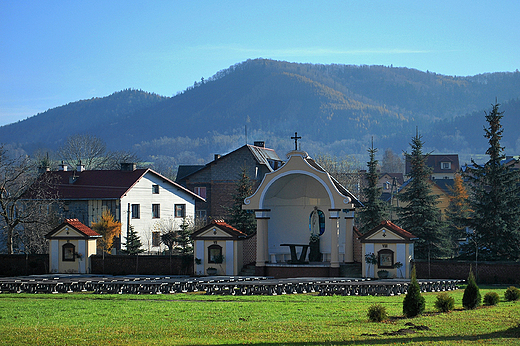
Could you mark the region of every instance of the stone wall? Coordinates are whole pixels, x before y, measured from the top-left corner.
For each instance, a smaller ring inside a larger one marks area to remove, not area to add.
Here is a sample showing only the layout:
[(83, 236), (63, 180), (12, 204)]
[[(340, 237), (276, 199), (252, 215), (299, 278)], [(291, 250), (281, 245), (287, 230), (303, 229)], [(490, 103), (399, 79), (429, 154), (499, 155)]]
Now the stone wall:
[(185, 256), (178, 255), (168, 256), (153, 256), (141, 255), (137, 256), (121, 255), (105, 255), (104, 261), (102, 255), (90, 256), (91, 262), (91, 270), (93, 274), (126, 275), (193, 275), (193, 256), (189, 255)]
[(426, 260), (414, 260), (418, 279), (460, 279), (467, 280), (471, 266), (478, 283), (487, 284), (520, 284), (520, 262), (478, 262), (477, 267), (474, 261), (431, 260), (430, 266)]

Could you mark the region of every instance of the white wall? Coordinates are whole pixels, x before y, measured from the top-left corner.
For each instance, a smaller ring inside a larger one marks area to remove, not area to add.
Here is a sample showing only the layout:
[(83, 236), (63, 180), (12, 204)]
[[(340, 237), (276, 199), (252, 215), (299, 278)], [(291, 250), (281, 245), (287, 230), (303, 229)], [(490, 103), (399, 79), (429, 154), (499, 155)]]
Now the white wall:
[[(180, 189), (152, 173), (148, 173), (140, 179), (122, 199), (121, 202), (122, 243), (126, 243), (128, 204), (140, 204), (140, 219), (134, 219), (130, 218), (130, 223), (138, 233), (144, 250), (161, 251), (167, 248), (162, 243), (160, 247), (152, 247), (152, 232), (158, 229), (159, 223), (173, 220), (176, 229), (178, 229), (182, 222), (182, 218), (174, 218), (174, 204), (186, 204), (186, 218), (193, 220), (195, 215), (195, 197)], [(152, 218), (152, 204), (160, 204), (160, 218)], [(152, 194), (152, 185), (159, 185), (159, 194)]]

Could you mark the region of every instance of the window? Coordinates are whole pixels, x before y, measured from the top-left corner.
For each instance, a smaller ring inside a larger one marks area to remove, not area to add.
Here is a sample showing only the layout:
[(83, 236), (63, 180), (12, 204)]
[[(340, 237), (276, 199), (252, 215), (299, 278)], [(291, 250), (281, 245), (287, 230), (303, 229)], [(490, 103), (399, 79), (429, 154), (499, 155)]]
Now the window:
[(201, 197), (205, 199), (206, 197), (206, 187), (195, 187), (194, 190), (195, 193)]
[(131, 215), (132, 219), (140, 219), (140, 205), (138, 204), (132, 204), (131, 207)]
[(160, 204), (152, 204), (152, 218), (160, 218)]
[(153, 247), (157, 247), (160, 246), (161, 242), (160, 232), (156, 231), (155, 231), (153, 232), (152, 233), (152, 245)]
[(62, 260), (65, 261), (75, 261), (75, 247), (74, 245), (70, 243), (67, 243), (63, 245), (62, 250)]
[(205, 220), (207, 216), (207, 214), (206, 210), (196, 210), (196, 219), (203, 220)]
[(441, 169), (445, 170), (450, 169), (451, 169), (451, 162), (441, 162)]
[(208, 263), (222, 263), (222, 247), (218, 245), (214, 244), (208, 247)]
[(378, 252), (378, 267), (381, 268), (393, 268), (394, 262), (394, 252), (391, 250), (387, 249), (383, 249)]
[(155, 194), (159, 194), (159, 185), (152, 185), (152, 193)]
[(175, 204), (175, 217), (178, 218), (184, 218), (186, 215), (186, 205), (184, 204)]

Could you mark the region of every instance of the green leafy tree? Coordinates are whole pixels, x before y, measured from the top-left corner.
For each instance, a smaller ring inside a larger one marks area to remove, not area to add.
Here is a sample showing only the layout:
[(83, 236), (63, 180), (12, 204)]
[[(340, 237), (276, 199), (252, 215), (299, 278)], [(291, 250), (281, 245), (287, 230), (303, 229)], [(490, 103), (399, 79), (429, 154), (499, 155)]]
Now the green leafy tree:
[(436, 206), (438, 202), (438, 196), (433, 194), (430, 179), (431, 168), (426, 165), (427, 158), (429, 154), (423, 154), (423, 144), (422, 137), (418, 133), (413, 137), (411, 145), (412, 151), (405, 154), (411, 165), (410, 178), (406, 187), (398, 196), (399, 200), (403, 202), (397, 211), (400, 226), (420, 238), (415, 244), (415, 253), (417, 258), (430, 258), (441, 253), (442, 231), (443, 225), (440, 211)]
[(256, 230), (256, 220), (253, 211), (249, 210), (243, 210), (242, 207), (245, 198), (253, 194), (253, 185), (247, 173), (246, 168), (242, 168), (239, 179), (236, 185), (236, 189), (233, 195), (233, 203), (231, 208), (229, 208), (230, 216), (228, 222), (230, 225), (247, 234), (253, 234)]
[(138, 234), (135, 230), (133, 226), (129, 226), (129, 228), (126, 239), (126, 243), (122, 243), (127, 248), (122, 250), (122, 252), (126, 254), (132, 255), (136, 255), (145, 251), (145, 250), (141, 248), (142, 244), (140, 238)]
[(378, 161), (374, 158), (377, 151), (374, 147), (372, 142), (372, 147), (368, 150), (370, 159), (368, 163), (368, 172), (366, 175), (367, 186), (363, 190), (363, 196), (365, 197), (364, 206), (359, 213), (359, 220), (361, 225), (360, 229), (361, 233), (365, 233), (378, 225), (389, 217), (388, 212), (387, 204), (380, 199), (382, 188), (377, 186), (379, 175), (377, 171), (377, 167)]
[(410, 283), (408, 287), (407, 293), (403, 301), (403, 314), (407, 317), (414, 317), (419, 315), (423, 313), (425, 309), (425, 298), (421, 294), (420, 286), (417, 280), (416, 275), (415, 265), (412, 270)]
[(470, 239), (475, 246), (468, 246), (467, 252), (478, 251), (479, 257), (488, 260), (518, 260), (520, 256), (520, 171), (511, 168), (502, 162), (505, 158), (500, 142), (503, 130), (500, 122), (503, 116), (503, 112), (499, 112), (499, 104), (495, 102), (490, 113), (486, 113), (486, 120), (489, 126), (485, 130), (484, 137), (488, 139), (490, 145), (486, 153), (490, 159), (483, 165), (479, 165), (472, 160), (472, 164), (466, 169), (465, 176), (469, 183), (471, 216), (468, 221), (468, 225), (473, 229), (474, 233), (470, 235)]

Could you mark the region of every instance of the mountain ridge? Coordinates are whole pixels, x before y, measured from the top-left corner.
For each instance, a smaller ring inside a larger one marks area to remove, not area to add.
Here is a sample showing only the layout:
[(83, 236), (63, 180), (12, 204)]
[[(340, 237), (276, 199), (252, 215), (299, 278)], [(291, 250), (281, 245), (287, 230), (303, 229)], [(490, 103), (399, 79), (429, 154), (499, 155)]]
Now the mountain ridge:
[[(172, 97), (166, 97), (133, 89), (126, 89), (105, 97), (78, 101), (54, 108), (19, 122), (0, 127), (0, 137), (3, 143), (10, 143), (30, 153), (38, 148), (57, 149), (69, 135), (88, 133), (103, 139), (112, 150), (134, 151), (145, 160), (160, 166), (174, 167), (179, 164), (194, 164), (208, 162), (214, 153), (225, 153), (249, 141), (265, 140), (267, 145), (283, 154), (292, 148), (290, 137), (296, 131), (303, 136), (302, 148), (311, 154), (326, 153), (336, 156), (357, 155), (362, 163), (372, 136), (381, 153), (388, 147), (399, 153), (406, 148), (417, 127), (422, 134), (428, 151), (458, 152), (469, 155), (485, 152), (486, 142), (475, 138), (483, 136), (484, 114), (497, 97), (504, 102), (505, 115), (504, 122), (509, 127), (520, 122), (520, 72), (499, 72), (466, 77), (447, 76), (412, 69), (380, 66), (326, 65), (292, 63), (263, 59), (255, 59), (242, 62), (230, 67)], [(520, 151), (520, 138), (505, 126), (504, 138), (506, 149)]]

